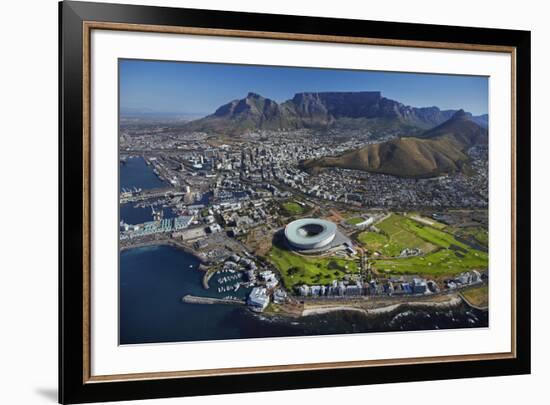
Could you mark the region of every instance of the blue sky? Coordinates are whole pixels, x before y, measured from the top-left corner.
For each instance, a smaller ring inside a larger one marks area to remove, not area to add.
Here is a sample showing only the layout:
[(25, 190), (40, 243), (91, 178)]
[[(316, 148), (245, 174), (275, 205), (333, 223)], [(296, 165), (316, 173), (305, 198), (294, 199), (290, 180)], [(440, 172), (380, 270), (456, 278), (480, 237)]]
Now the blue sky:
[(220, 64), (132, 60), (120, 60), (120, 103), (121, 111), (166, 113), (209, 114), (222, 105), (232, 100), (245, 97), (248, 92), (254, 92), (279, 102), (291, 99), (296, 92), (344, 91), (381, 91), (383, 96), (416, 107), (436, 106), (442, 109), (463, 109), (476, 115), (488, 112), (488, 77), (363, 71), (309, 68), (255, 66)]

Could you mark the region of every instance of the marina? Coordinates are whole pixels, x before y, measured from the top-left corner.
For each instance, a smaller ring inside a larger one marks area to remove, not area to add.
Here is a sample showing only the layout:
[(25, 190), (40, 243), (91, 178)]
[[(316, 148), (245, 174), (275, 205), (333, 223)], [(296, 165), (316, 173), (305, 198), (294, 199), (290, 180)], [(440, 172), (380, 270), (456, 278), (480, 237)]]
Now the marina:
[[(199, 270), (200, 262), (195, 257), (179, 248), (170, 246), (147, 246), (122, 251), (120, 258), (120, 344), (127, 344), (216, 340), (355, 333), (369, 332), (463, 328), (486, 326), (488, 321), (488, 313), (471, 308), (462, 302), (450, 307), (423, 307), (402, 305), (398, 311), (381, 312), (375, 316), (368, 316), (360, 311), (331, 311), (324, 313), (314, 313), (305, 317), (291, 317), (265, 313), (257, 314), (247, 309), (244, 304), (247, 289), (241, 288), (236, 299), (228, 299), (226, 294), (217, 292), (215, 288), (204, 289), (202, 279), (204, 272)], [(214, 274), (210, 282), (214, 286), (218, 285), (217, 279), (229, 276), (232, 272)]]

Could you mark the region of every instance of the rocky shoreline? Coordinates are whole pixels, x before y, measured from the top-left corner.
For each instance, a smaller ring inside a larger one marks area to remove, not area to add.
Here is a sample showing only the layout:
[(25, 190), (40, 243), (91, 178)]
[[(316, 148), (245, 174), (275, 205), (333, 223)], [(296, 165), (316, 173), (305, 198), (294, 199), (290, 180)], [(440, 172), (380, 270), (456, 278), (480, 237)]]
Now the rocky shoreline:
[(136, 243), (128, 244), (120, 244), (119, 248), (120, 252), (127, 250), (153, 246), (169, 246), (174, 247), (180, 249), (186, 253), (191, 255), (200, 261), (201, 265), (199, 269), (204, 271), (205, 269), (206, 262), (204, 258), (200, 256), (197, 252), (187, 246), (183, 245), (182, 243), (178, 242), (171, 238), (163, 238), (161, 239), (156, 239), (141, 241)]
[(403, 306), (413, 307), (440, 308), (449, 308), (459, 306), (464, 300), (458, 296), (454, 296), (450, 299), (445, 301), (439, 302), (421, 301), (423, 302), (413, 301), (405, 301), (397, 303), (388, 303), (388, 305), (376, 307), (369, 307), (370, 302), (365, 302), (365, 304), (351, 305), (330, 305), (306, 308), (302, 311), (302, 316), (308, 316), (324, 314), (329, 312), (346, 311), (350, 311), (361, 312), (366, 315), (378, 315), (390, 313), (398, 309)]
[[(460, 294), (454, 294), (448, 299), (441, 301), (430, 301), (428, 300), (416, 301), (407, 300), (398, 302), (388, 302), (384, 304), (376, 300), (364, 300), (361, 302), (355, 301), (351, 303), (306, 303), (301, 313), (281, 311), (275, 312), (279, 316), (293, 317), (291, 318), (313, 316), (342, 311), (358, 312), (368, 316), (373, 316), (391, 313), (404, 306), (422, 308), (452, 308), (464, 303), (468, 306), (478, 310), (487, 311), (489, 308), (482, 308), (471, 304)], [(173, 239), (164, 238), (145, 241), (130, 245), (120, 245), (120, 251), (151, 246), (169, 246), (177, 248), (197, 258), (200, 262), (198, 269), (203, 272), (202, 283), (203, 288), (208, 289), (208, 282), (213, 273), (208, 271), (209, 267), (206, 264), (205, 260), (192, 249), (173, 240)]]

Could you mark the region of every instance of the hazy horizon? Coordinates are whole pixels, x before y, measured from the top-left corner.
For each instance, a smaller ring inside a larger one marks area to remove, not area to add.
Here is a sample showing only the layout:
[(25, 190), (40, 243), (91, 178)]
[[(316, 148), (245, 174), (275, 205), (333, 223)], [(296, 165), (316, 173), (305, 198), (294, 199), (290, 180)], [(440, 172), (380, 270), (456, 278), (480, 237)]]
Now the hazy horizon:
[(475, 115), (488, 114), (488, 77), (418, 73), (388, 72), (299, 67), (260, 66), (186, 62), (132, 60), (122, 59), (119, 61), (120, 109), (122, 115), (143, 114), (165, 114), (198, 117), (213, 113), (220, 106), (236, 99), (244, 98), (250, 91), (280, 103), (292, 98), (296, 93), (338, 91), (347, 92), (380, 91), (382, 96), (418, 108), (436, 106), (442, 110), (462, 109)]

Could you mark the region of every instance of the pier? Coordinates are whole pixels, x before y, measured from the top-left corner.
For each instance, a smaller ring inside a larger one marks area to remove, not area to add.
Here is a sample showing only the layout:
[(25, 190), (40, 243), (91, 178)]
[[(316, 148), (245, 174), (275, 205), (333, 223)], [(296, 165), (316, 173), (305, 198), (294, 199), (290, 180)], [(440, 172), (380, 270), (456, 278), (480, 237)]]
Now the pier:
[(236, 300), (219, 298), (203, 297), (196, 296), (190, 295), (186, 295), (182, 297), (182, 302), (186, 303), (201, 304), (230, 304), (245, 305), (245, 300)]

